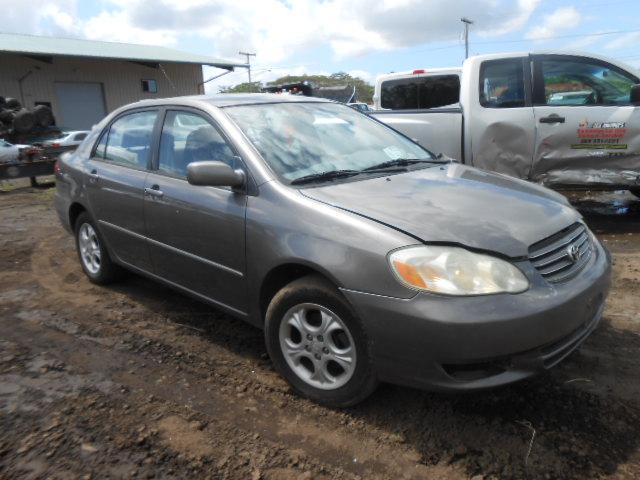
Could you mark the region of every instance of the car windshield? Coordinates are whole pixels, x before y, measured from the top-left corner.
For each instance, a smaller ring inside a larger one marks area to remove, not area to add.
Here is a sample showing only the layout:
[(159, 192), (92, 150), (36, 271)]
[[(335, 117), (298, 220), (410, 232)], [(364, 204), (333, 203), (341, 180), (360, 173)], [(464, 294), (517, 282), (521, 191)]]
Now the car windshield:
[(347, 106), (333, 103), (292, 103), (258, 104), (227, 107), (226, 111), (242, 130), (272, 169), (289, 183), (301, 178), (334, 172), (347, 172), (354, 173), (368, 171), (363, 174), (375, 174), (375, 166), (388, 165), (400, 160), (436, 161), (432, 154), (396, 132)]

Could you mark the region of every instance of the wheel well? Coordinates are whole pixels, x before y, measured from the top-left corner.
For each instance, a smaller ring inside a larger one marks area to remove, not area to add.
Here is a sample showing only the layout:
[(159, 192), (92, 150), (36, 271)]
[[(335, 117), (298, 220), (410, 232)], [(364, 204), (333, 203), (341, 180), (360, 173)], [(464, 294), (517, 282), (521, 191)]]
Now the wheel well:
[(81, 204), (77, 203), (73, 203), (70, 207), (69, 212), (69, 220), (71, 229), (74, 230), (76, 221), (79, 215), (86, 210)]
[(261, 319), (264, 320), (267, 309), (271, 300), (279, 290), (293, 281), (305, 276), (312, 274), (321, 276), (331, 283), (334, 283), (320, 272), (308, 266), (297, 264), (284, 264), (273, 269), (264, 277), (260, 290), (260, 309)]

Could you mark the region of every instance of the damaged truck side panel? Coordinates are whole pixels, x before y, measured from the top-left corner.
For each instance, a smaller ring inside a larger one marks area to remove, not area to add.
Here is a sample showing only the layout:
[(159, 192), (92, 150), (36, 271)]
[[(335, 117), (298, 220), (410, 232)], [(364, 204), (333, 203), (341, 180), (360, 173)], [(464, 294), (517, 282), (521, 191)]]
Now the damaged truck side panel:
[[(640, 81), (638, 74), (629, 67), (601, 57), (558, 53), (532, 54), (513, 53), (470, 57), (460, 71), (460, 101), (456, 108), (437, 108), (425, 110), (384, 109), (373, 113), (379, 120), (385, 122), (438, 153), (443, 153), (473, 166), (558, 188), (629, 189), (636, 192), (640, 189), (640, 108), (632, 102), (632, 90)], [(393, 94), (385, 91), (384, 79), (376, 84), (376, 106), (384, 107), (380, 99)], [(429, 79), (428, 74), (421, 74), (420, 79)]]

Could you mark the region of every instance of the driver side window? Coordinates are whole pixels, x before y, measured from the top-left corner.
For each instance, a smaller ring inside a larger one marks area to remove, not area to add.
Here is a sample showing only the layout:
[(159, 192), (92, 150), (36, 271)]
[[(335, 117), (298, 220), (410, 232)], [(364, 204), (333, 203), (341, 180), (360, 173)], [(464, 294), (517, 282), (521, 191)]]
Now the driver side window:
[(203, 117), (194, 113), (183, 111), (167, 111), (161, 135), (158, 165), (158, 171), (174, 177), (186, 178), (188, 164), (197, 161), (222, 161), (234, 168), (236, 167), (234, 153), (224, 138), (213, 125)]
[(631, 87), (639, 81), (635, 77), (611, 65), (595, 61), (561, 58), (556, 59), (545, 59), (541, 61), (541, 67), (544, 86), (544, 96), (545, 104), (551, 106), (606, 105), (629, 105)]

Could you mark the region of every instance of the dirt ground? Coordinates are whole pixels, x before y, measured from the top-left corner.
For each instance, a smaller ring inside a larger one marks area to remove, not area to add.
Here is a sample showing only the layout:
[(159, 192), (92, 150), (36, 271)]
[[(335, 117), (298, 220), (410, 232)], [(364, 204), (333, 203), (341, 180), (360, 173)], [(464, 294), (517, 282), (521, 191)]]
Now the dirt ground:
[(271, 367), (259, 330), (134, 274), (120, 284), (107, 288), (90, 285), (81, 272), (71, 237), (62, 230), (52, 208), (53, 190), (16, 186), (0, 193), (0, 479), (152, 478), (299, 479), (388, 479), (597, 478), (640, 479), (640, 201), (625, 193), (571, 195), (589, 224), (614, 254), (616, 276), (603, 323), (580, 350), (544, 377), (482, 394), (450, 396), (385, 385), (362, 405), (342, 411), (319, 407), (294, 395)]

